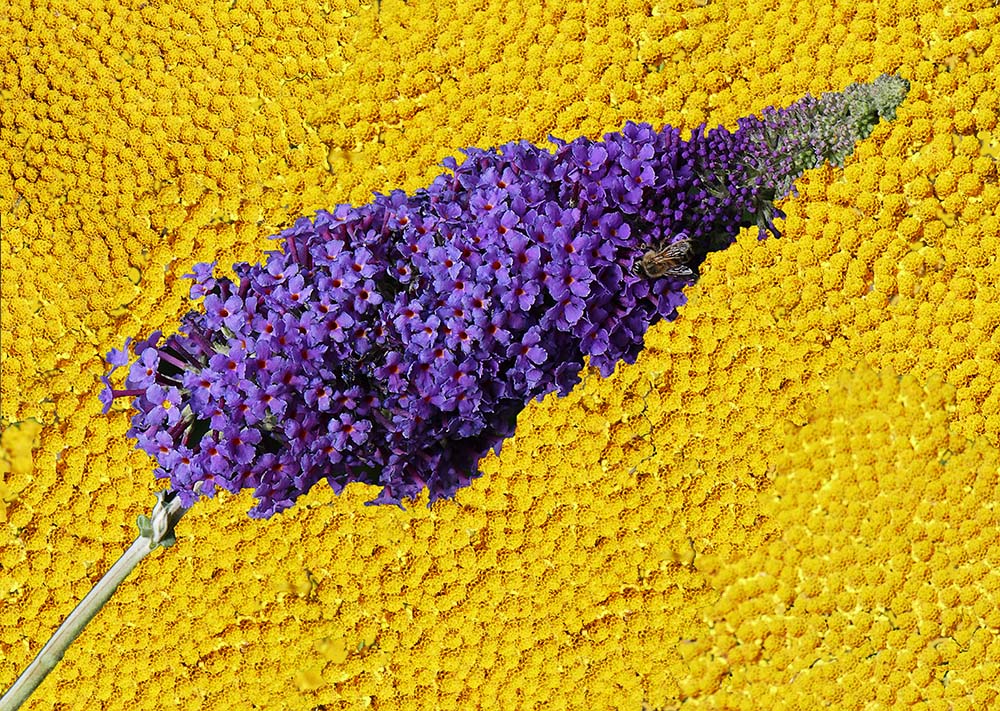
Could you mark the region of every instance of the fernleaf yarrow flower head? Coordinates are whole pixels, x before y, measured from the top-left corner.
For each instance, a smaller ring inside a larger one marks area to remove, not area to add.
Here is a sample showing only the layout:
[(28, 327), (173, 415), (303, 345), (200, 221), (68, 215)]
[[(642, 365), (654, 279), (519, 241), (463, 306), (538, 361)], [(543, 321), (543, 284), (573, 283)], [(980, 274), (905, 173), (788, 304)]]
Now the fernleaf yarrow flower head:
[[(193, 268), (191, 298), (203, 298), (202, 308), (184, 316), (179, 332), (163, 340), (158, 332), (137, 345), (124, 390), (107, 389), (101, 400), (132, 396), (136, 411), (129, 434), (151, 456), (186, 506), (220, 488), (234, 492), (250, 487), (259, 501), (250, 515), (265, 518), (293, 505), (297, 498), (324, 478), (338, 492), (349, 483), (362, 482), (383, 487), (371, 504), (398, 504), (427, 487), (431, 501), (450, 496), (477, 476), (479, 459), (513, 433), (517, 414), (531, 401), (554, 391), (564, 396), (577, 382), (586, 356), (606, 377), (618, 362), (634, 363), (648, 328), (662, 319), (673, 320), (707, 253), (731, 245), (742, 226), (774, 231), (775, 201), (785, 196), (801, 173), (828, 160), (838, 165), (881, 118), (890, 119), (909, 88), (905, 80), (884, 76), (874, 82), (741, 120), (737, 131), (700, 128), (685, 142), (676, 128), (630, 123), (599, 141), (552, 139), (554, 153), (521, 140), (491, 150), (467, 149), (462, 164), (449, 157), (442, 164), (449, 171), (412, 195), (394, 191), (360, 207), (341, 205), (297, 222), (277, 236), (283, 249), (268, 253), (263, 264), (235, 264), (236, 280), (214, 276), (214, 263)], [(124, 349), (108, 355), (113, 370), (127, 363)]]

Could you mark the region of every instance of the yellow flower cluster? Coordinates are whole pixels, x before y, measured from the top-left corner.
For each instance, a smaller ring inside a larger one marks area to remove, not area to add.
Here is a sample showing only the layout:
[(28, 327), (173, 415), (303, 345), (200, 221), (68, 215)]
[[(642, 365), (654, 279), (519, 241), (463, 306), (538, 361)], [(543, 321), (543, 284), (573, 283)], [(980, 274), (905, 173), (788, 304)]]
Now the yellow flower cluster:
[(956, 390), (940, 377), (920, 378), (862, 365), (829, 378), (830, 392), (809, 409), (805, 424), (785, 428), (775, 459), (773, 483), (761, 496), (761, 514), (767, 522), (768, 540), (730, 570), (718, 559), (704, 567), (719, 595), (703, 618), (703, 633), (689, 641), (691, 659), (681, 687), (696, 708), (861, 708), (873, 703), (879, 708), (990, 708), (996, 703), (1000, 668), (1000, 552), (995, 545), (1000, 516), (993, 502), (1000, 485), (1000, 458), (991, 443), (957, 436), (947, 445), (948, 411), (954, 406)]
[(679, 321), (652, 329), (639, 361), (603, 381), (594, 372), (568, 397), (534, 404), (520, 417), (517, 434), (454, 501), (399, 509), (361, 506), (374, 492), (355, 485), (338, 497), (320, 487), (294, 509), (267, 522), (246, 519), (249, 496), (200, 502), (181, 523), (177, 547), (148, 558), (78, 640), (25, 709), (87, 708), (462, 709), (876, 708), (983, 709), (999, 702), (998, 447), (1000, 440), (1000, 185), (1000, 43), (995, 38), (1000, 12), (989, 0), (908, 0), (898, 3), (802, 0), (614, 0), (609, 3), (524, 0), (166, 2), (12, 0), (0, 42), (4, 128), (0, 141), (0, 367), (0, 687), (5, 688), (135, 535), (129, 524), (152, 502), (151, 462), (126, 439), (127, 411), (101, 416), (97, 396), (103, 353), (130, 335), (172, 329), (187, 308), (185, 272), (197, 261), (258, 261), (279, 228), (320, 207), (368, 202), (372, 191), (425, 186), (462, 146), (602, 134), (630, 119), (693, 129), (703, 122), (733, 126), (742, 115), (894, 71), (913, 82), (898, 119), (862, 143), (843, 170), (814, 170), (785, 205), (784, 239), (757, 242), (752, 234), (710, 260)]

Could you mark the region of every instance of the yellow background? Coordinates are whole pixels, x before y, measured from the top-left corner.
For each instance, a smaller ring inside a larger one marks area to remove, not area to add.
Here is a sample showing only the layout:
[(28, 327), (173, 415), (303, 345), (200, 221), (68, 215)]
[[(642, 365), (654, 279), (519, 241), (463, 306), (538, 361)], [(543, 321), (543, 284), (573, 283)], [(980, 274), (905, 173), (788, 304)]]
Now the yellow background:
[(177, 546), (148, 557), (77, 641), (26, 709), (704, 709), (860, 708), (983, 709), (997, 702), (1000, 641), (998, 217), (1000, 10), (987, 0), (867, 2), (702, 0), (582, 2), (326, 2), (53, 2), (17, 0), (0, 23), (3, 116), (0, 167), (2, 374), (0, 514), (0, 689), (9, 685), (74, 605), (136, 536), (135, 517), (153, 504), (152, 462), (124, 437), (130, 415), (121, 401), (104, 417), (97, 399), (103, 354), (131, 336), (172, 329), (187, 308), (185, 272), (197, 261), (259, 261), (273, 234), (303, 214), (399, 187), (413, 191), (441, 172), (438, 161), (466, 146), (604, 134), (630, 119), (691, 129), (704, 121), (734, 127), (736, 118), (895, 71), (913, 83), (896, 122), (879, 126), (841, 170), (817, 169), (799, 181), (800, 197), (785, 201), (784, 239), (759, 242), (748, 231), (733, 248), (711, 257), (678, 322), (652, 328), (641, 360), (604, 381), (593, 373), (568, 397), (531, 405), (520, 418), (517, 435), (455, 501), (399, 508), (362, 506), (376, 491), (353, 485), (339, 498), (320, 485), (289, 512), (264, 522), (247, 519), (250, 495), (203, 501), (180, 523)]

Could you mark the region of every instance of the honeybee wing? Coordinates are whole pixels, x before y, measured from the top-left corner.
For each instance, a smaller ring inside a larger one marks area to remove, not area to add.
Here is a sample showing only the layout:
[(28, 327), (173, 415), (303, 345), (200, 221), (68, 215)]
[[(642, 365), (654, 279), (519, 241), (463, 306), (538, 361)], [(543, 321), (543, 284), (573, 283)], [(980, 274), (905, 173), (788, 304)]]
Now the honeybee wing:
[(681, 265), (668, 268), (663, 275), (682, 278), (692, 277), (694, 273), (688, 266)]
[(690, 242), (685, 238), (668, 245), (660, 252), (664, 257), (672, 261), (683, 261), (690, 253)]
[(691, 251), (690, 241), (685, 237), (665, 247), (662, 253), (670, 265), (664, 272), (665, 276), (681, 278), (689, 277), (693, 275), (693, 271), (683, 263), (689, 258)]

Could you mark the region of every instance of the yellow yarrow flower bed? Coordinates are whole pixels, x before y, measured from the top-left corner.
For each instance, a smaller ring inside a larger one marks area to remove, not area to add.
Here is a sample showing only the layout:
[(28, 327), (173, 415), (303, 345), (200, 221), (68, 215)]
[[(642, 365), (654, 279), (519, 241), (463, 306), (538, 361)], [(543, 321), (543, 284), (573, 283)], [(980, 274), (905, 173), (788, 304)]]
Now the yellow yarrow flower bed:
[(177, 545), (146, 560), (71, 648), (25, 709), (485, 709), (864, 708), (985, 709), (998, 702), (1000, 663), (1000, 258), (1000, 127), (1000, 11), (991, 0), (862, 2), (700, 0), (524, 3), (477, 0), (465, 2), (92, 2), (15, 0), (0, 24), (3, 124), (0, 139), (0, 366), (0, 687), (8, 687), (66, 615), (136, 536), (134, 521), (152, 502), (154, 464), (125, 438), (130, 413), (120, 403), (105, 417), (97, 397), (104, 353), (130, 334), (173, 329), (187, 308), (185, 272), (198, 261), (259, 261), (272, 235), (301, 215), (398, 187), (412, 192), (441, 172), (438, 161), (464, 147), (602, 134), (632, 120), (692, 129), (705, 122), (733, 127), (738, 117), (895, 71), (913, 84), (895, 122), (879, 126), (839, 171), (828, 167), (805, 175), (778, 240), (758, 242), (752, 233), (709, 260), (678, 321), (655, 326), (639, 361), (602, 380), (594, 372), (567, 398), (534, 403), (520, 418), (516, 437), (483, 463), (488, 475), (435, 507), (363, 507), (375, 492), (354, 484), (339, 497), (319, 486), (290, 511), (265, 521), (247, 519), (250, 495), (202, 501), (180, 524)]

